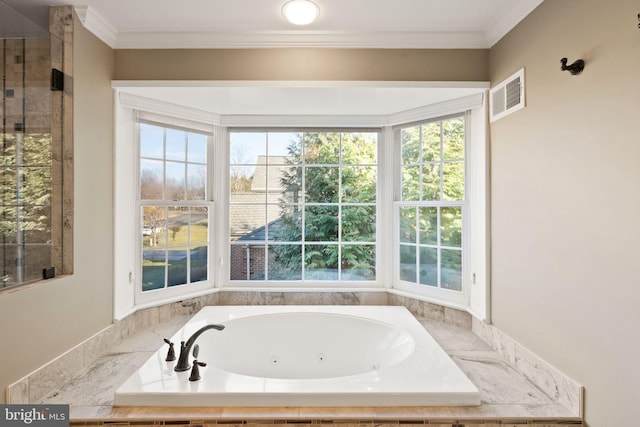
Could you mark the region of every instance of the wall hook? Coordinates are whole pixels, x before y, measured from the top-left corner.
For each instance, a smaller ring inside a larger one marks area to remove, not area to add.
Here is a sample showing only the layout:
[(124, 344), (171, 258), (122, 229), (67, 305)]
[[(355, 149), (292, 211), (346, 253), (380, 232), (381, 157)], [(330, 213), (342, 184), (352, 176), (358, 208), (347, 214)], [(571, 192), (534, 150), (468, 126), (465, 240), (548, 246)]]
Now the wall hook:
[(573, 75), (577, 75), (581, 73), (583, 71), (585, 64), (584, 60), (580, 59), (576, 60), (573, 64), (567, 65), (567, 58), (562, 58), (561, 61), (562, 67), (561, 65), (561, 70), (563, 71), (567, 70), (568, 71)]

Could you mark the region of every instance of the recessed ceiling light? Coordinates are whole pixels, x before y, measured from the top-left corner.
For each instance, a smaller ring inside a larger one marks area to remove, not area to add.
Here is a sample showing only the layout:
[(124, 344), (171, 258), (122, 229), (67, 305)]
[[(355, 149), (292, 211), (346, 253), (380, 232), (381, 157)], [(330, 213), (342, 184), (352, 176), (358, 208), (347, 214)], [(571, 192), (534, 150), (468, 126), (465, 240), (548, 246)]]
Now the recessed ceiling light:
[(290, 0), (282, 7), (282, 12), (286, 19), (293, 24), (298, 25), (307, 25), (313, 22), (319, 15), (320, 11), (318, 6), (310, 0)]

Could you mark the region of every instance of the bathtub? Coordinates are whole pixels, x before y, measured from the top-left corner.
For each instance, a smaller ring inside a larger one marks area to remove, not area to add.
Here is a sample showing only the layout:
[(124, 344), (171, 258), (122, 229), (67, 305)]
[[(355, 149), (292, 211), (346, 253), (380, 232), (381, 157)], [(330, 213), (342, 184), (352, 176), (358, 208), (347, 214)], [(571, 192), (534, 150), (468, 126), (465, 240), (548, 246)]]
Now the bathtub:
[(406, 308), (393, 306), (214, 306), (204, 308), (171, 338), (178, 357), (180, 342), (188, 339), (195, 331), (210, 323), (224, 324), (224, 331), (207, 330), (196, 341), (200, 349), (198, 360), (208, 365), (200, 368), (201, 380), (189, 381), (190, 372), (174, 372), (176, 361), (165, 362), (168, 345), (162, 347), (115, 391), (114, 406), (435, 406), (480, 405), (479, 391)]

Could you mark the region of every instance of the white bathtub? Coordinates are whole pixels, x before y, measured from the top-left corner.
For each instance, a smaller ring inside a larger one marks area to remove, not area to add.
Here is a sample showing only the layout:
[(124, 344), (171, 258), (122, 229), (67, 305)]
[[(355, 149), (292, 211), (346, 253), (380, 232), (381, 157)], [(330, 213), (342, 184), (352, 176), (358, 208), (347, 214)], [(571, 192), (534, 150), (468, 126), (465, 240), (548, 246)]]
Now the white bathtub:
[(134, 374), (116, 390), (114, 402), (115, 406), (387, 406), (480, 405), (479, 391), (405, 307), (369, 306), (217, 306), (202, 308), (172, 339), (178, 357), (180, 341), (185, 341), (197, 330), (210, 323), (224, 324), (225, 330), (207, 330), (196, 341), (200, 348), (199, 361), (206, 362), (208, 366), (200, 368), (201, 380), (192, 382), (188, 380), (190, 372), (174, 372), (175, 361), (166, 363), (167, 345), (159, 350)]

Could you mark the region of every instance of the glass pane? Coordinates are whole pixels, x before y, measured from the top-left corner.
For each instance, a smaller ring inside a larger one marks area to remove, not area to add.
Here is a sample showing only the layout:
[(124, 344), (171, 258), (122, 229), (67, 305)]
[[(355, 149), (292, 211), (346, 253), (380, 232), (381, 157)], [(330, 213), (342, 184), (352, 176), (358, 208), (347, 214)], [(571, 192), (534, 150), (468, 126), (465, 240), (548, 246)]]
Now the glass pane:
[(342, 203), (375, 203), (376, 199), (377, 179), (377, 166), (358, 166), (354, 167), (342, 167)]
[(166, 159), (169, 160), (182, 161), (183, 163), (186, 159), (186, 132), (178, 130), (172, 129), (166, 129)]
[(310, 203), (338, 203), (339, 171), (337, 167), (307, 167), (305, 170), (305, 189), (306, 201)]
[(23, 266), (23, 273), (22, 282), (34, 281), (42, 279), (43, 273), (43, 269), (52, 265), (52, 249), (50, 244), (27, 244), (23, 246), (23, 256), (22, 260)]
[(267, 230), (265, 231), (266, 239), (271, 241), (274, 237), (274, 232), (279, 226), (279, 221), (282, 211), (281, 207), (276, 204), (269, 204), (265, 206), (266, 218), (266, 224)]
[(20, 183), (18, 190), (20, 199), (20, 204), (25, 205), (48, 205), (51, 200), (51, 167), (21, 167), (19, 179)]
[(232, 132), (230, 135), (230, 164), (234, 165), (247, 164), (258, 164), (258, 156), (266, 156), (266, 133), (262, 132)]
[(437, 245), (437, 207), (421, 207), (419, 211), (420, 239), (420, 244), (426, 244)]
[[(22, 232), (22, 241), (25, 243), (51, 243), (51, 205), (40, 206), (36, 205), (31, 205), (18, 208), (19, 228)], [(17, 221), (12, 224), (2, 221), (3, 227), (8, 226), (9, 229), (13, 228), (14, 232), (18, 225)], [(11, 207), (9, 210), (15, 212)], [(47, 266), (51, 265), (50, 261)]]
[(231, 245), (231, 257), (230, 276), (231, 280), (265, 280), (265, 246), (262, 244), (244, 244), (242, 245)]
[(280, 168), (280, 190), (279, 201), (284, 203), (295, 204), (299, 203), (303, 200), (302, 187), (302, 168), (300, 167), (289, 166), (285, 168)]
[(422, 200), (427, 201), (431, 201), (440, 200), (440, 164), (436, 163), (432, 164), (424, 164), (422, 167), (423, 173), (422, 192)]
[(420, 284), (437, 287), (438, 283), (437, 270), (437, 248), (420, 247), (419, 253), (420, 251), (419, 266)]
[(190, 282), (193, 283), (193, 282), (206, 281), (208, 278), (208, 249), (206, 245), (204, 246), (200, 246), (192, 247), (190, 251)]
[(249, 245), (230, 245), (230, 280), (248, 280), (247, 271), (247, 266), (246, 262), (247, 258), (247, 252), (250, 248)]
[(147, 124), (141, 123), (140, 126), (140, 153), (141, 157), (160, 159), (164, 159), (164, 133), (163, 128)]
[(187, 200), (205, 200), (206, 196), (206, 165), (200, 165), (188, 164), (187, 169), (188, 175), (187, 190)]
[(272, 132), (268, 134), (268, 144), (269, 164), (276, 164), (280, 165), (299, 164), (301, 163), (301, 144), (302, 134), (297, 132)]
[(338, 241), (338, 206), (307, 206), (305, 209), (305, 240), (310, 241)]
[(302, 212), (299, 206), (295, 205), (285, 205), (281, 211), (282, 215), (277, 219), (269, 223), (269, 236), (271, 241), (288, 242), (299, 242), (302, 238)]
[(265, 280), (265, 261), (266, 247), (263, 245), (251, 245), (245, 251), (245, 256), (249, 258), (246, 261), (246, 265), (249, 270), (249, 275), (245, 280)]
[[(4, 245), (12, 243), (17, 243), (17, 239), (18, 217), (23, 213), (19, 212), (24, 208), (19, 208), (16, 206), (3, 206), (2, 209), (3, 209), (2, 216), (0, 216), (0, 224), (2, 225), (0, 228), (3, 241)], [(7, 265), (6, 263), (3, 263), (3, 267)]]
[(343, 245), (341, 253), (342, 279), (346, 281), (369, 280), (375, 280), (376, 275), (375, 250), (375, 245)]
[(464, 162), (460, 161), (461, 162), (450, 162), (444, 163), (444, 170), (443, 195), (445, 200), (464, 200)]
[(188, 133), (188, 139), (187, 160), (190, 162), (199, 163), (203, 163), (203, 164), (207, 162), (207, 136), (203, 134), (193, 133)]
[(185, 200), (185, 169), (186, 165), (185, 163), (171, 162), (166, 162), (166, 200)]
[(157, 289), (165, 288), (165, 270), (167, 265), (166, 260), (166, 251), (163, 249), (143, 249), (142, 274), (142, 291), (147, 291)]
[(266, 237), (265, 233), (266, 219), (266, 205), (232, 205), (229, 207), (230, 213), (230, 237), (232, 241), (239, 240), (246, 242), (252, 242), (257, 241), (264, 242)]
[(441, 272), (441, 287), (447, 289), (462, 291), (462, 250), (454, 250), (442, 249), (441, 252), (442, 259)]
[(195, 244), (206, 243), (208, 242), (208, 207), (191, 207), (190, 212), (189, 241), (192, 246)]
[[(267, 175), (267, 166), (255, 166), (253, 169), (253, 174), (249, 178), (250, 182), (250, 186), (247, 190), (253, 193), (259, 193), (264, 194), (270, 186), (275, 186), (277, 192), (280, 188), (278, 176), (274, 175), (275, 179), (273, 183), (269, 183)], [(269, 172), (273, 172), (272, 168), (269, 168)]]
[(268, 280), (302, 280), (302, 245), (271, 245), (268, 247), (269, 255), (269, 263)]
[(440, 159), (441, 125), (440, 121), (439, 122), (431, 123), (422, 126), (422, 145), (423, 153), (422, 162), (438, 162)]
[(184, 246), (179, 247), (172, 247), (167, 251), (168, 263), (168, 276), (167, 285), (168, 287), (185, 284), (187, 283), (187, 271), (188, 247)]
[(416, 207), (400, 207), (399, 215), (400, 237), (400, 242), (415, 243), (416, 241)]
[(376, 210), (375, 206), (342, 206), (342, 240), (353, 242), (376, 242)]
[(305, 133), (303, 138), (305, 162), (308, 164), (339, 164), (340, 142), (340, 133)]
[(339, 249), (339, 245), (305, 245), (305, 252), (304, 256), (305, 266), (305, 279), (310, 280), (338, 280), (338, 271)]
[(377, 133), (342, 133), (342, 164), (361, 164), (365, 165), (370, 164), (376, 164), (377, 142)]
[(420, 200), (420, 166), (410, 166), (408, 167), (402, 167), (402, 201), (416, 201)]
[(460, 247), (462, 246), (462, 211), (460, 207), (443, 207), (441, 210), (441, 245), (447, 246)]
[(143, 241), (143, 248), (155, 248), (159, 246), (163, 246), (166, 242), (165, 234), (166, 226), (166, 210), (164, 207), (156, 206), (146, 206), (142, 208), (142, 219), (143, 227), (142, 231)]
[(172, 246), (179, 245), (184, 245), (188, 243), (189, 231), (189, 222), (190, 216), (188, 207), (171, 207), (168, 209), (167, 222), (167, 231), (168, 245)]
[(417, 164), (420, 160), (420, 126), (416, 126), (410, 128), (402, 129), (401, 134), (401, 148), (402, 164)]
[[(2, 200), (3, 210), (6, 206), (17, 205), (17, 197), (18, 179), (17, 172), (18, 168), (14, 167), (2, 167), (0, 170), (0, 188), (2, 196)], [(9, 159), (3, 158), (2, 160), (6, 162)]]
[(229, 180), (230, 184), (230, 192), (232, 197), (231, 202), (235, 202), (233, 195), (236, 193), (252, 193), (252, 183), (256, 167), (254, 166), (230, 166), (230, 176)]
[(141, 160), (140, 183), (140, 190), (141, 192), (140, 196), (142, 200), (163, 200), (163, 190), (164, 174), (163, 172), (164, 162), (155, 160)]
[(401, 243), (400, 248), (400, 280), (417, 283), (416, 266), (416, 246), (402, 245)]
[(464, 146), (465, 140), (464, 119), (462, 118), (448, 120), (443, 122), (443, 155), (445, 160), (456, 160), (464, 158)]
[[(42, 166), (46, 165), (50, 167), (51, 165), (52, 151), (52, 138), (50, 134), (27, 134), (23, 136), (22, 151), (22, 161), (23, 165)], [(9, 154), (5, 148), (5, 155)], [(9, 153), (14, 154), (12, 149)]]

